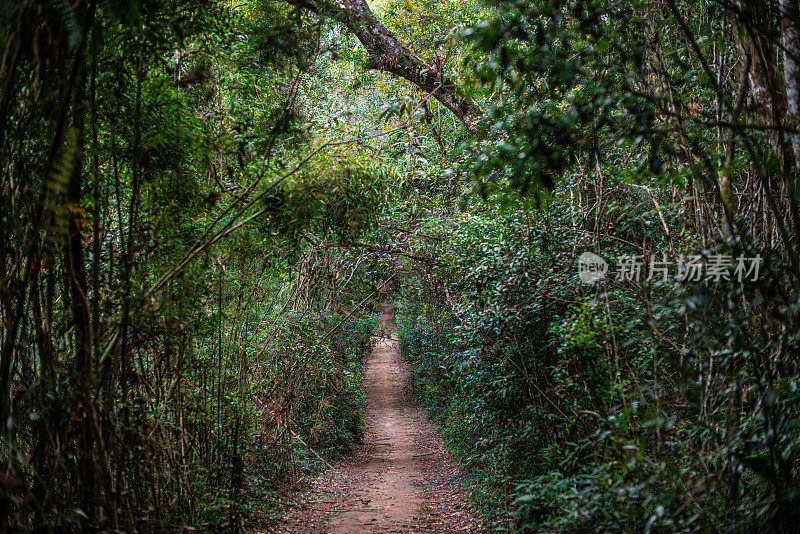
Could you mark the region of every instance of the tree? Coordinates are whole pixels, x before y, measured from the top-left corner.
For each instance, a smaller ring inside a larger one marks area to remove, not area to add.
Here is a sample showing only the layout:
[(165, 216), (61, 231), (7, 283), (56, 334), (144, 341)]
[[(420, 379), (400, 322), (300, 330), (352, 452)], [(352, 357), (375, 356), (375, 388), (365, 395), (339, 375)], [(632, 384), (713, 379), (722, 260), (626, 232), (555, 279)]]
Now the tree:
[(365, 0), (346, 0), (339, 2), (327, 0), (286, 0), (290, 4), (340, 23), (356, 36), (369, 53), (369, 58), (365, 65), (367, 69), (383, 71), (404, 78), (435, 98), (456, 115), (471, 135), (478, 136), (477, 120), (483, 113), (482, 109), (470, 98), (466, 96), (452, 80), (420, 58), (380, 21)]

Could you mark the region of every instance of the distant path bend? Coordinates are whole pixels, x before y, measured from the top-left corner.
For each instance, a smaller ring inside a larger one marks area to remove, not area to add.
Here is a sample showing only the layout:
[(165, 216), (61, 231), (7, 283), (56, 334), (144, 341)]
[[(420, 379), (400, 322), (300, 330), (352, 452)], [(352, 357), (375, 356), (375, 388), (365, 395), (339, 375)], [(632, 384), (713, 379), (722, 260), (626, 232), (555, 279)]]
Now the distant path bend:
[(407, 390), (408, 372), (400, 353), (393, 321), (394, 317), (392, 304), (384, 304), (381, 309), (384, 316), (376, 333), (391, 332), (391, 338), (380, 338), (365, 363), (364, 372), (365, 402), (365, 436), (363, 442), (354, 453), (320, 475), (296, 502), (303, 507), (290, 510), (274, 531), (284, 533), (426, 533), (479, 532), (479, 524), (463, 501), (456, 469), (449, 463), (440, 435)]

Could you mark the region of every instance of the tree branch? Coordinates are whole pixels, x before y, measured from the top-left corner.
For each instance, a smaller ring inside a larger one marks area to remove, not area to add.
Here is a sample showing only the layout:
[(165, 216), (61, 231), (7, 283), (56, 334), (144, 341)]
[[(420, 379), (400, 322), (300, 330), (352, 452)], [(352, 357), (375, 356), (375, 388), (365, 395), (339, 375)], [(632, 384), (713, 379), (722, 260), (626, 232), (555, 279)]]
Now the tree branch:
[(439, 259), (434, 257), (419, 255), (412, 252), (401, 249), (393, 248), (388, 248), (375, 245), (360, 241), (355, 241), (353, 245), (365, 248), (371, 251), (384, 254), (400, 255), (414, 260), (429, 263), (436, 265), (446, 265), (446, 263)]
[(457, 116), (471, 135), (478, 136), (476, 121), (484, 112), (472, 99), (465, 97), (454, 82), (418, 57), (389, 30), (383, 24), (370, 8), (365, 0), (286, 0), (289, 4), (338, 22), (344, 26), (356, 36), (369, 53), (369, 57), (365, 65), (367, 69), (384, 71), (407, 80), (431, 95)]

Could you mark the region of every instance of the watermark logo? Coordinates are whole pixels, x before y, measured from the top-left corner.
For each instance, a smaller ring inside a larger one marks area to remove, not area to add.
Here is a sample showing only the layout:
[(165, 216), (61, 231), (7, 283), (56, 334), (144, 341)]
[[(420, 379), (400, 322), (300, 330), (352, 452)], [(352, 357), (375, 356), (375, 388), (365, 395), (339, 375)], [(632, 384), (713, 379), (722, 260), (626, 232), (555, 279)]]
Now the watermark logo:
[(578, 259), (578, 265), (579, 277), (582, 282), (591, 284), (605, 278), (608, 268), (608, 264), (603, 258), (596, 254), (586, 251)]
[(758, 280), (763, 259), (759, 254), (749, 257), (742, 255), (735, 257), (722, 254), (679, 256), (671, 260), (664, 256), (623, 255), (615, 258), (615, 270), (611, 270), (607, 261), (598, 255), (590, 252), (584, 252), (578, 259), (578, 275), (581, 282), (591, 284), (607, 277), (620, 281), (627, 280), (636, 282), (658, 280), (666, 281), (671, 278), (680, 281), (710, 282), (731, 281), (745, 282)]

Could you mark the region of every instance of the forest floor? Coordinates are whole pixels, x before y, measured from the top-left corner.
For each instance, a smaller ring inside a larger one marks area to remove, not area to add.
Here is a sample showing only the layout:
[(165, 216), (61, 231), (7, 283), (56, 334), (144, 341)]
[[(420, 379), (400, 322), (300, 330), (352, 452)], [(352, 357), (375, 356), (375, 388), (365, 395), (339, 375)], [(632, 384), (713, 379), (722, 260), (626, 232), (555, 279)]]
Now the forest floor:
[(476, 532), (481, 530), (480, 525), (465, 504), (456, 468), (450, 463), (440, 435), (408, 391), (408, 371), (400, 353), (391, 304), (383, 304), (381, 323), (376, 331), (377, 343), (365, 361), (364, 372), (365, 402), (365, 436), (357, 450), (318, 476), (295, 500), (295, 505), (273, 531), (283, 533), (421, 533)]

